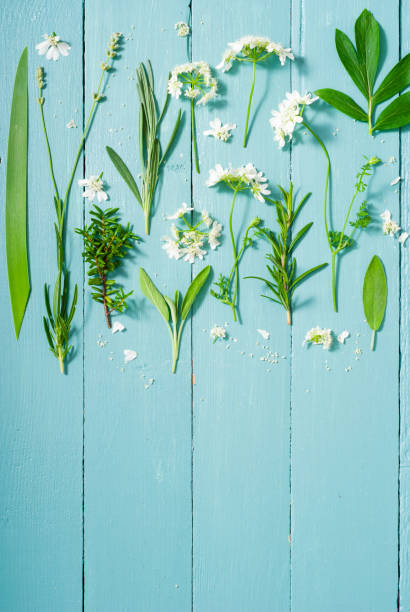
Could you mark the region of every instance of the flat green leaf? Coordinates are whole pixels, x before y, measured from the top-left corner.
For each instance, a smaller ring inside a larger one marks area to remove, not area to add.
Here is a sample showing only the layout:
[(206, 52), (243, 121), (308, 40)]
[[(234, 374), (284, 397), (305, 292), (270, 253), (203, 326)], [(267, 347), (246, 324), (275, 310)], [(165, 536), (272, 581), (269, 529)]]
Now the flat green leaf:
[(168, 153), (173, 143), (177, 133), (179, 129), (181, 118), (181, 109), (179, 109), (176, 121), (172, 132), (167, 146), (159, 162), (159, 165), (162, 164)]
[(130, 171), (124, 162), (118, 154), (110, 147), (106, 145), (106, 150), (110, 158), (117, 170), (132, 192), (138, 201), (142, 207), (142, 201), (140, 193), (137, 185)]
[(409, 53), (399, 61), (386, 76), (373, 96), (373, 101), (375, 105), (380, 103), (388, 99), (407, 88), (410, 84), (410, 53)]
[(183, 300), (181, 307), (181, 319), (184, 320), (186, 319), (193, 304), (199, 292), (208, 278), (211, 268), (212, 267), (208, 265), (199, 272), (192, 282), (187, 291)]
[(303, 273), (293, 281), (289, 288), (293, 295), (293, 292), (298, 284), (299, 284), (309, 276), (319, 270), (327, 266), (327, 262), (322, 264), (318, 265), (308, 270)]
[(364, 122), (368, 122), (368, 115), (354, 100), (345, 93), (332, 89), (327, 88), (315, 91), (316, 96), (317, 95), (326, 102), (341, 112), (351, 117), (356, 120)]
[(27, 46), (23, 51), (18, 64), (14, 86), (11, 109), (7, 161), (5, 223), (7, 263), (9, 288), (13, 319), (16, 336), (18, 338), (30, 292), (27, 245), (27, 154), (28, 132), (28, 93), (27, 89), (28, 71), (28, 51)]
[(160, 313), (168, 325), (169, 319), (169, 310), (165, 300), (163, 296), (156, 287), (149, 276), (143, 268), (140, 268), (139, 276), (139, 280), (142, 293), (148, 298), (157, 309)]
[(379, 329), (383, 320), (385, 312), (387, 297), (387, 281), (383, 263), (376, 254), (372, 259), (368, 267), (364, 278), (363, 289), (363, 304), (365, 316), (370, 328), (375, 331)]
[(378, 117), (373, 129), (385, 131), (402, 127), (410, 123), (410, 92), (401, 95), (395, 99), (382, 111)]
[(379, 59), (379, 26), (377, 22), (370, 11), (364, 9), (355, 23), (355, 39), (358, 59), (362, 68), (366, 82), (366, 88), (368, 91), (368, 98), (372, 96), (373, 87), (377, 72)]
[(342, 63), (351, 78), (355, 84), (368, 100), (368, 93), (365, 78), (354, 46), (349, 37), (340, 30), (336, 29), (335, 36), (335, 41), (337, 52)]
[(306, 225), (300, 230), (299, 231), (293, 239), (288, 249), (288, 256), (292, 251), (296, 245), (303, 237), (307, 232), (313, 224), (313, 222), (311, 222)]

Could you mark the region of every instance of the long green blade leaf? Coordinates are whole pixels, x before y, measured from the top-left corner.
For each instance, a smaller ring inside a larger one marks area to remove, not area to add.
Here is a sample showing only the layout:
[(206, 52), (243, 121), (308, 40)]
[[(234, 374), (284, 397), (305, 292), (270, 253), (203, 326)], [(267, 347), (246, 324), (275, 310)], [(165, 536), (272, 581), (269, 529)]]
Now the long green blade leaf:
[(377, 22), (370, 11), (364, 9), (355, 23), (355, 38), (358, 58), (366, 81), (366, 87), (368, 91), (368, 100), (371, 96), (373, 91), (373, 87), (377, 72), (379, 59), (379, 26)]
[(182, 303), (181, 308), (181, 319), (184, 320), (186, 319), (193, 304), (199, 292), (208, 278), (211, 268), (212, 267), (208, 265), (198, 273), (198, 274), (194, 279), (188, 289)]
[(390, 98), (405, 89), (410, 85), (410, 53), (409, 53), (399, 61), (386, 76), (375, 93), (373, 97), (374, 104), (378, 104)]
[(181, 109), (179, 109), (176, 121), (170, 138), (167, 146), (159, 162), (159, 165), (161, 165), (166, 157), (173, 143), (177, 133), (179, 129), (181, 118), (182, 112), (181, 114)]
[(350, 97), (345, 93), (332, 89), (326, 88), (315, 91), (316, 96), (317, 95), (326, 102), (341, 112), (359, 121), (366, 122), (368, 121), (368, 117), (365, 111)]
[(142, 201), (138, 187), (130, 171), (124, 162), (118, 154), (110, 147), (106, 145), (106, 150), (110, 158), (117, 170), (132, 192), (138, 201), (142, 207)]
[(382, 130), (382, 131), (394, 129), (407, 125), (410, 121), (410, 92), (401, 95), (388, 105), (380, 114), (374, 126), (373, 130)]
[(327, 266), (327, 262), (322, 264), (318, 265), (308, 270), (295, 279), (291, 285), (290, 284), (289, 290), (291, 290), (293, 295), (293, 291), (296, 287), (299, 284), (304, 280), (310, 275), (319, 270)]
[(11, 109), (7, 161), (5, 222), (8, 277), (11, 303), (15, 332), (18, 339), (30, 291), (30, 285), (28, 264), (26, 219), (27, 211), (27, 175), (28, 113), (28, 92), (27, 88), (28, 72), (28, 51), (27, 46), (23, 51), (18, 64), (14, 86)]
[(364, 77), (355, 48), (349, 37), (340, 30), (336, 29), (335, 36), (335, 41), (337, 52), (342, 63), (351, 78), (355, 84), (368, 100), (368, 93)]
[(139, 280), (142, 293), (146, 296), (157, 309), (160, 313), (164, 319), (167, 324), (169, 324), (169, 310), (165, 300), (163, 296), (156, 287), (149, 276), (143, 268), (140, 268), (139, 276)]
[(363, 304), (365, 316), (370, 328), (375, 331), (379, 329), (384, 317), (387, 298), (387, 283), (386, 276), (383, 264), (379, 257), (376, 255), (372, 258), (365, 275), (363, 287)]
[(303, 237), (313, 224), (313, 222), (311, 222), (306, 225), (300, 230), (299, 231), (294, 238), (291, 243), (288, 250), (288, 255), (291, 255), (290, 254), (297, 244)]

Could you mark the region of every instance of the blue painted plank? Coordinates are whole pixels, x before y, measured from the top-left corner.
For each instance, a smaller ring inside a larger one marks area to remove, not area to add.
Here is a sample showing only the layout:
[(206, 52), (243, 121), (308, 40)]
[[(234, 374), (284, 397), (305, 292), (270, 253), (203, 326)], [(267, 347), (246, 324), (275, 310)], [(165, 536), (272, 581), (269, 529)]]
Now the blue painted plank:
[[(378, 166), (367, 195), (376, 221), (372, 230), (360, 237), (359, 247), (343, 257), (339, 270), (339, 314), (332, 312), (329, 271), (315, 277), (315, 298), (295, 316), (292, 362), (292, 610), (299, 612), (337, 610), (385, 612), (397, 609), (397, 559), (398, 389), (399, 245), (381, 233), (380, 213), (387, 207), (399, 218), (399, 189), (388, 184), (400, 171), (397, 163)], [(341, 4), (320, 2), (292, 4), (293, 42), (303, 70), (295, 71), (292, 86), (302, 91), (330, 86), (359, 98), (338, 60), (334, 44), (335, 26), (352, 35), (355, 21), (363, 7), (361, 3), (349, 0)], [(392, 156), (399, 160), (399, 138), (396, 132), (368, 136), (366, 127), (318, 103), (306, 113), (325, 141), (332, 159), (332, 219), (337, 228), (351, 196), (356, 174), (362, 162), (362, 155), (377, 155), (385, 162)], [(317, 230), (315, 249), (303, 249), (306, 266), (329, 257), (322, 220), (323, 192), (325, 166), (322, 153), (302, 131), (301, 141), (293, 147), (292, 170), (295, 182), (314, 192), (311, 209)], [(374, 252), (381, 256), (387, 272), (389, 293), (386, 316), (374, 353), (369, 351), (370, 333), (363, 315), (361, 296), (364, 273)], [(383, 74), (398, 60), (398, 8), (373, 1), (366, 4), (382, 25)], [(318, 324), (339, 333), (347, 328), (351, 335), (344, 346), (336, 344), (335, 349), (325, 353), (320, 347), (301, 347), (306, 331)]]
[[(113, 336), (106, 328), (101, 306), (92, 301), (87, 290), (85, 316), (85, 603), (88, 611), (132, 610), (181, 612), (191, 610), (191, 378), (189, 325), (184, 331), (177, 374), (171, 375), (171, 350), (168, 332), (158, 312), (141, 294), (138, 283), (138, 268), (143, 265), (160, 289), (172, 295), (176, 289), (186, 290), (190, 279), (190, 268), (169, 260), (161, 247), (160, 237), (169, 231), (170, 222), (163, 219), (190, 198), (190, 163), (189, 132), (186, 126), (164, 170), (157, 192), (150, 236), (145, 236), (142, 211), (105, 154), (105, 145), (110, 145), (126, 160), (135, 177), (140, 173), (138, 162), (138, 106), (135, 71), (139, 61), (151, 60), (160, 106), (164, 98), (169, 68), (185, 59), (186, 41), (177, 37), (173, 24), (188, 17), (188, 2), (166, 4), (157, 1), (140, 5), (137, 12), (133, 3), (123, 0), (115, 3), (91, 0), (86, 6), (86, 93), (92, 91), (95, 71), (102, 57), (106, 38), (114, 29), (123, 32), (123, 49), (106, 91), (106, 99), (94, 124), (94, 138), (89, 141), (86, 151), (86, 175), (104, 172), (104, 178), (109, 186), (110, 205), (119, 206), (123, 220), (132, 222), (135, 230), (143, 239), (121, 278), (126, 289), (135, 291), (133, 306), (123, 315), (113, 318), (126, 324), (126, 331)], [(168, 141), (180, 105), (171, 100), (161, 132), (162, 142)], [(124, 367), (123, 349), (135, 349), (138, 353), (137, 359)], [(100, 334), (107, 343), (104, 347), (97, 345)], [(86, 217), (90, 204), (85, 203)]]
[[(243, 324), (233, 323), (231, 310), (209, 295), (193, 317), (193, 365), (195, 376), (193, 411), (193, 448), (194, 608), (197, 612), (289, 610), (289, 481), (290, 333), (283, 311), (260, 297), (260, 288), (255, 281), (241, 279), (240, 284), (240, 312)], [(268, 177), (273, 190), (278, 182), (288, 187), (289, 175), (289, 155), (275, 150), (268, 122), (270, 109), (278, 103), (282, 92), (288, 88), (290, 73), (289, 64), (282, 68), (275, 57), (268, 66), (258, 65), (247, 149), (241, 147), (252, 76), (252, 66), (240, 65), (225, 74), (217, 73), (220, 84), (220, 101), (197, 111), (198, 141), (202, 174), (193, 176), (193, 203), (197, 210), (206, 209), (224, 225), (223, 246), (208, 255), (207, 262), (214, 266), (214, 282), (221, 273), (228, 274), (232, 264), (232, 253), (227, 222), (233, 193), (226, 189), (205, 187), (209, 169), (217, 163), (239, 165), (251, 162)], [(235, 10), (222, 10), (219, 2), (197, 0), (193, 5), (193, 60), (207, 60), (214, 66), (219, 63), (227, 44), (247, 34), (264, 35), (288, 45), (290, 32), (289, 9), (286, 3), (279, 9), (264, 2), (250, 4), (244, 0), (235, 3)], [(239, 195), (234, 217), (235, 232), (244, 230), (253, 217), (260, 216), (269, 227), (275, 222), (272, 208), (257, 201), (251, 195)], [(238, 125), (227, 145), (201, 135), (215, 116)], [(241, 277), (262, 272), (267, 245), (262, 243), (246, 253), (240, 267)], [(228, 340), (212, 344), (209, 333), (214, 324), (224, 325), (227, 321)], [(279, 355), (277, 365), (260, 360), (270, 351)], [(258, 333), (257, 327), (270, 331), (271, 339), (265, 342)], [(194, 265), (194, 273), (202, 266)]]
[[(1, 102), (0, 129), (2, 134), (0, 180), (4, 190), (7, 132), (13, 79), (18, 57), (27, 43), (29, 50), (29, 166), (28, 205), (30, 268), (32, 290), (18, 343), (14, 336), (8, 293), (4, 245), (4, 197), (0, 219), (0, 227), (2, 250), (0, 280), (1, 303), (0, 330), (3, 349), (0, 356), (1, 458), (0, 546), (2, 550), (0, 576), (0, 606), (1, 610), (74, 612), (82, 609), (82, 391), (81, 298), (75, 320), (77, 332), (73, 337), (77, 355), (68, 366), (69, 376), (60, 376), (57, 361), (49, 351), (42, 325), (44, 311), (43, 282), (53, 283), (56, 275), (53, 194), (38, 108), (35, 68), (42, 64), (46, 71), (45, 110), (57, 179), (61, 185), (67, 181), (79, 139), (78, 130), (69, 130), (64, 126), (71, 117), (82, 118), (82, 4), (79, 0), (70, 3), (21, 0), (2, 4), (2, 30), (9, 33), (0, 40), (0, 63), (3, 82)], [(42, 38), (43, 33), (54, 31), (72, 45), (70, 56), (53, 63), (38, 57), (34, 47)], [(67, 244), (73, 280), (82, 283), (81, 257), (73, 248), (70, 233)], [(81, 197), (75, 190), (69, 206), (68, 227), (81, 221)]]

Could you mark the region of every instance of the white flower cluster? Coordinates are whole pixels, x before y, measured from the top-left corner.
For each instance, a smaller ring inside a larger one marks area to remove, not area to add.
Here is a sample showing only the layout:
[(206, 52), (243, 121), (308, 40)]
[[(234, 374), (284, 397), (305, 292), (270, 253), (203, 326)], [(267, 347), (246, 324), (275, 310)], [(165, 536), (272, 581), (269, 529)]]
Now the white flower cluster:
[[(401, 227), (391, 218), (391, 214), (390, 210), (386, 209), (380, 216), (383, 220), (383, 224), (382, 228), (385, 235), (389, 235), (391, 237), (395, 237), (396, 233), (400, 231)], [(398, 241), (403, 245), (407, 239), (409, 235), (406, 231), (402, 231), (398, 237)]]
[(324, 350), (328, 350), (332, 343), (332, 333), (331, 329), (325, 329), (318, 326), (313, 328), (307, 332), (304, 340), (303, 345), (307, 344), (322, 345)]
[(187, 98), (196, 100), (197, 105), (205, 104), (217, 96), (217, 80), (212, 76), (209, 64), (203, 61), (195, 62), (182, 64), (175, 67), (168, 82), (168, 93), (178, 99), (183, 92)]
[(285, 48), (279, 43), (274, 42), (266, 37), (247, 35), (234, 42), (228, 43), (228, 47), (224, 53), (220, 64), (215, 67), (218, 69), (222, 69), (224, 72), (229, 70), (232, 66), (233, 61), (246, 59), (250, 61), (261, 61), (273, 55), (277, 55), (283, 67), (287, 58), (294, 61), (294, 56), (290, 48)]
[(263, 176), (263, 172), (258, 172), (252, 163), (248, 163), (246, 166), (242, 166), (238, 168), (233, 168), (230, 164), (228, 168), (223, 168), (220, 164), (216, 164), (215, 168), (210, 169), (206, 184), (209, 188), (219, 183), (224, 183), (234, 190), (240, 191), (249, 189), (255, 198), (261, 202), (265, 201), (263, 196), (271, 193), (267, 186), (267, 178)]
[(100, 202), (107, 200), (108, 196), (105, 192), (103, 188), (103, 182), (101, 178), (102, 173), (98, 176), (92, 175), (87, 179), (80, 179), (77, 184), (81, 187), (85, 187), (83, 194), (82, 194), (84, 198), (88, 198), (91, 202), (96, 197), (99, 203)]
[(217, 119), (210, 121), (210, 129), (203, 132), (204, 136), (212, 136), (216, 139), (225, 142), (230, 138), (231, 134), (231, 130), (236, 129), (236, 123), (231, 123), (223, 124), (219, 118), (215, 118)]
[(302, 123), (304, 107), (311, 104), (316, 101), (319, 97), (313, 97), (309, 92), (303, 96), (296, 90), (291, 93), (286, 93), (286, 99), (279, 104), (279, 110), (272, 110), (272, 116), (269, 121), (275, 133), (274, 141), (278, 141), (280, 149), (284, 147), (286, 143), (285, 138), (292, 139), (294, 129), (297, 124)]
[(221, 326), (215, 324), (211, 330), (210, 331), (210, 336), (212, 339), (214, 344), (217, 340), (222, 340), (226, 338), (226, 334), (227, 334), (225, 327)]
[[(210, 217), (209, 212), (203, 209), (200, 221), (194, 225), (190, 224), (185, 217), (185, 214), (193, 210), (193, 208), (189, 208), (185, 202), (174, 214), (167, 217), (170, 220), (176, 220), (180, 219), (184, 222), (186, 227), (178, 227), (173, 223), (171, 227), (172, 237), (165, 235), (160, 239), (165, 242), (162, 248), (166, 251), (169, 258), (179, 260), (182, 256), (186, 262), (193, 264), (196, 258), (202, 260), (207, 251), (203, 248), (206, 240), (211, 249), (215, 250), (220, 243), (218, 239), (222, 232), (222, 225)], [(198, 229), (205, 224), (206, 230)]]
[(51, 60), (57, 61), (60, 55), (64, 56), (68, 56), (69, 52), (71, 48), (66, 42), (61, 41), (59, 36), (57, 36), (54, 31), (51, 35), (45, 34), (43, 36), (44, 40), (40, 43), (35, 46), (36, 50), (37, 50), (39, 55), (45, 55), (47, 60)]
[(174, 27), (177, 32), (178, 37), (185, 37), (189, 35), (190, 31), (190, 29), (187, 23), (181, 21), (176, 23)]

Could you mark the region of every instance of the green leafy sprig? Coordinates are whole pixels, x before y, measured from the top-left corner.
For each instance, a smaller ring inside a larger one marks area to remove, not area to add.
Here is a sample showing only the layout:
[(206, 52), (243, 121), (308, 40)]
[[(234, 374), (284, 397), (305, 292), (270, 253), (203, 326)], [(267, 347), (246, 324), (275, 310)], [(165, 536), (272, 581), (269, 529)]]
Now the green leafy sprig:
[(337, 52), (344, 67), (356, 86), (365, 98), (367, 102), (367, 111), (357, 104), (351, 97), (344, 93), (333, 89), (319, 89), (315, 93), (326, 102), (341, 112), (358, 121), (368, 123), (369, 135), (376, 130), (386, 131), (402, 127), (410, 123), (410, 92), (401, 95), (393, 100), (378, 116), (375, 122), (373, 121), (374, 111), (379, 104), (388, 100), (405, 89), (410, 85), (410, 52), (391, 69), (374, 93), (374, 86), (379, 67), (379, 26), (372, 13), (365, 9), (357, 19), (355, 25), (355, 47), (347, 35), (336, 28), (335, 39)]
[(292, 318), (292, 297), (298, 285), (311, 275), (329, 264), (324, 263), (309, 269), (296, 277), (297, 266), (293, 254), (298, 244), (314, 223), (310, 222), (303, 227), (292, 237), (292, 227), (300, 210), (307, 200), (311, 193), (306, 194), (295, 209), (293, 203), (293, 185), (291, 181), (289, 191), (279, 186), (284, 201), (265, 198), (275, 205), (279, 230), (277, 234), (268, 228), (260, 227), (259, 234), (268, 240), (272, 248), (272, 253), (266, 255), (266, 259), (270, 262), (266, 266), (270, 276), (266, 279), (258, 276), (251, 276), (245, 277), (259, 280), (265, 283), (267, 288), (274, 296), (262, 295), (262, 296), (284, 307), (287, 315), (287, 322), (291, 326)]
[(375, 334), (380, 327), (384, 318), (387, 299), (387, 280), (383, 264), (380, 258), (375, 254), (369, 265), (365, 274), (363, 286), (363, 304), (365, 316), (370, 328), (373, 330), (371, 340), (370, 350), (374, 350)]
[(128, 186), (143, 210), (145, 221), (145, 232), (148, 236), (150, 229), (151, 208), (159, 176), (159, 172), (173, 143), (179, 128), (181, 119), (181, 110), (179, 110), (173, 130), (167, 146), (163, 153), (158, 136), (158, 131), (162, 120), (165, 114), (169, 98), (167, 93), (161, 113), (159, 113), (154, 91), (154, 82), (151, 64), (148, 59), (146, 66), (141, 62), (137, 69), (137, 89), (140, 105), (138, 131), (139, 151), (141, 170), (141, 188), (139, 189), (134, 177), (125, 163), (118, 154), (110, 146), (106, 147), (108, 155), (119, 173)]
[(185, 322), (196, 299), (207, 279), (212, 267), (208, 265), (200, 271), (196, 277), (194, 278), (182, 300), (178, 289), (173, 300), (159, 291), (145, 270), (140, 268), (139, 278), (141, 290), (143, 293), (157, 309), (163, 318), (167, 326), (171, 338), (172, 348), (172, 373), (175, 373), (179, 352), (181, 337)]
[(97, 302), (103, 304), (107, 326), (111, 329), (111, 315), (112, 311), (123, 312), (127, 306), (126, 301), (133, 291), (125, 294), (123, 289), (110, 275), (118, 268), (129, 251), (140, 238), (133, 233), (129, 222), (124, 229), (119, 220), (118, 208), (110, 208), (103, 210), (95, 205), (90, 212), (91, 223), (83, 229), (77, 228), (76, 233), (82, 235), (84, 240), (84, 251), (82, 255), (89, 267), (88, 272), (89, 279), (88, 283), (92, 289), (92, 298)]

